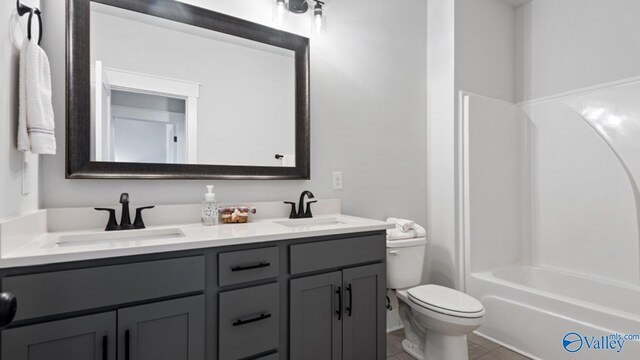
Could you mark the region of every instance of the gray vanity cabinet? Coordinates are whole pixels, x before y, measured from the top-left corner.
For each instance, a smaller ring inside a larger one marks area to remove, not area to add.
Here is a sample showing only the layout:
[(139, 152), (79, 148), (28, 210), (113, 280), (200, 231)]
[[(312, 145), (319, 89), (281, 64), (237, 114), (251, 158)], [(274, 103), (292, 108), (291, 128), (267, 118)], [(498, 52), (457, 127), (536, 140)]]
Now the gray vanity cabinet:
[(172, 300), (125, 308), (114, 311), (33, 325), (2, 331), (2, 359), (21, 360), (117, 360), (204, 360), (204, 294), (181, 299)]
[(385, 231), (356, 233), (209, 248), (25, 267), (0, 269), (0, 291), (14, 294), (18, 304), (15, 317), (8, 327), (0, 330), (0, 360), (385, 360), (385, 326)]
[(2, 332), (2, 359), (21, 360), (50, 360), (54, 359), (75, 360), (116, 360), (116, 312), (109, 312), (100, 314), (79, 317), (7, 330)]
[(336, 360), (341, 359), (342, 329), (340, 310), (342, 273), (339, 271), (330, 273), (294, 279), (290, 280), (290, 359), (305, 360)]
[(386, 264), (375, 264), (373, 265), (365, 266), (343, 270), (343, 285), (345, 302), (343, 328), (343, 360), (378, 359), (384, 359), (386, 355), (385, 343), (386, 317), (385, 309), (386, 291)]
[(329, 273), (298, 278), (290, 280), (290, 343), (291, 359), (310, 360), (358, 360), (362, 359), (383, 360), (386, 355), (384, 335), (385, 323), (384, 307), (386, 274), (384, 264), (373, 264)]
[(204, 348), (205, 336), (204, 311), (205, 305), (204, 294), (181, 299), (160, 302), (126, 308), (118, 310), (118, 359), (135, 360), (204, 360)]

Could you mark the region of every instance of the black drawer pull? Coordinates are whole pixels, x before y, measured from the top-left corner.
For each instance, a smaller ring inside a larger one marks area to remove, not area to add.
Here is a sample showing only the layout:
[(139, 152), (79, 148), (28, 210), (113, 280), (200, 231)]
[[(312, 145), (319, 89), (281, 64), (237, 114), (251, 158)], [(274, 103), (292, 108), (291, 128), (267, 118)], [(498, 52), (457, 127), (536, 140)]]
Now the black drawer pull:
[(348, 316), (351, 317), (352, 313), (353, 303), (352, 285), (350, 284), (349, 283), (346, 289), (349, 295), (349, 300), (347, 308), (346, 306), (346, 311)]
[(271, 313), (263, 313), (258, 316), (244, 320), (243, 319), (239, 319), (232, 324), (234, 327), (237, 326), (245, 325), (246, 324), (255, 322), (270, 318), (272, 316)]
[(343, 304), (342, 291), (340, 286), (338, 286), (336, 291), (334, 292), (337, 294), (339, 303), (338, 308), (336, 311), (337, 317), (338, 315), (338, 320), (341, 320), (342, 318), (342, 310)]
[(107, 336), (103, 336), (102, 341), (102, 356), (103, 360), (108, 360), (108, 338)]
[(127, 330), (125, 332), (125, 360), (130, 360), (130, 351), (131, 353), (130, 346), (130, 332), (131, 331)]
[(231, 272), (240, 271), (255, 269), (259, 268), (268, 267), (271, 265), (269, 262), (260, 262), (260, 263), (249, 265), (245, 265), (235, 266), (231, 267)]

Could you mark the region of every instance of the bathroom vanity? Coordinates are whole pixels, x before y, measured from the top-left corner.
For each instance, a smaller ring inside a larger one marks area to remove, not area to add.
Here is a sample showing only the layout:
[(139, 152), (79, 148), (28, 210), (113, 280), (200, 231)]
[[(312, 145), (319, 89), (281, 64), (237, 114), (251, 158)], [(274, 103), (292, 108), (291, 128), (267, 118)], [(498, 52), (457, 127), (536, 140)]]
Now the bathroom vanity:
[[(286, 220), (290, 208), (278, 201), (278, 216), (255, 219), (246, 224), (207, 226), (189, 223), (200, 218), (200, 206), (174, 206), (160, 216), (162, 205), (145, 212), (145, 219), (120, 226), (110, 221), (105, 232), (106, 215), (92, 209), (50, 209), (0, 222), (0, 279), (1, 283), (0, 318), (11, 320), (0, 332), (0, 358), (6, 360), (63, 360), (364, 359), (385, 359), (385, 338), (385, 230), (392, 224), (342, 215), (336, 210), (313, 218)], [(68, 0), (66, 15), (67, 40), (66, 103), (66, 177), (70, 179), (310, 179), (309, 38), (172, 0)], [(309, 205), (298, 216), (312, 217)], [(6, 307), (15, 299), (18, 308)], [(113, 217), (115, 209), (103, 208)], [(261, 215), (269, 207), (259, 206)]]
[[(151, 239), (136, 241), (131, 239), (112, 242), (101, 240), (96, 244), (50, 243), (63, 238), (57, 233), (46, 234), (2, 260), (11, 266), (0, 269), (2, 291), (14, 294), (18, 305), (14, 320), (1, 333), (2, 359), (64, 359), (68, 360), (109, 359), (199, 360), (206, 359), (385, 359), (385, 326), (385, 229), (390, 226), (383, 222), (338, 215), (298, 220), (264, 220), (246, 224), (207, 227), (192, 225), (177, 228), (185, 234), (182, 238), (157, 239), (157, 245), (147, 246)], [(122, 251), (135, 251), (135, 255), (121, 256)], [(68, 261), (70, 255), (83, 260)]]

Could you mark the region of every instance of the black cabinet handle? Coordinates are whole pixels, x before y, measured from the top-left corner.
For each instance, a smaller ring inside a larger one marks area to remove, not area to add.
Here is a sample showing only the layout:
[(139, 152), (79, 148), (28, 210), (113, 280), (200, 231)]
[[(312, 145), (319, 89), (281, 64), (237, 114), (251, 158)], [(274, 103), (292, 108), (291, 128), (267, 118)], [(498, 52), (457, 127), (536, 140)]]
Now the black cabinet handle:
[(338, 297), (338, 301), (339, 305), (338, 306), (338, 310), (336, 310), (336, 313), (338, 317), (338, 320), (341, 320), (342, 316), (342, 309), (343, 305), (342, 300), (342, 291), (340, 286), (337, 287), (336, 293)]
[(131, 331), (127, 330), (125, 332), (125, 360), (130, 360), (130, 332)]
[(115, 213), (115, 209), (107, 208), (95, 208), (95, 210), (102, 211), (107, 211), (109, 214), (108, 222), (105, 228), (105, 231), (108, 231), (121, 230), (121, 229), (117, 222)]
[(103, 336), (102, 341), (102, 356), (103, 360), (108, 360), (108, 336)]
[(283, 203), (288, 204), (291, 206), (291, 209), (289, 217), (291, 219), (297, 218), (296, 204), (293, 202), (288, 202), (286, 201)]
[(350, 284), (349, 283), (346, 289), (349, 295), (349, 303), (347, 307), (346, 306), (346, 311), (348, 316), (351, 317), (352, 313), (352, 301), (353, 297), (352, 292), (352, 285)]
[(2, 292), (0, 295), (0, 329), (10, 324), (14, 318), (17, 311), (17, 300), (14, 294), (7, 292)]
[(137, 229), (144, 229), (145, 225), (142, 216), (142, 211), (148, 209), (152, 209), (156, 206), (146, 206), (144, 207), (136, 208), (136, 214), (134, 222), (134, 228)]
[(239, 319), (231, 324), (234, 326), (239, 326), (259, 321), (270, 318), (272, 316), (271, 313), (263, 313), (258, 316), (244, 320), (243, 319)]
[(248, 270), (266, 267), (270, 267), (268, 266), (272, 265), (268, 262), (260, 262), (260, 263), (249, 265), (232, 266), (231, 269), (232, 272)]

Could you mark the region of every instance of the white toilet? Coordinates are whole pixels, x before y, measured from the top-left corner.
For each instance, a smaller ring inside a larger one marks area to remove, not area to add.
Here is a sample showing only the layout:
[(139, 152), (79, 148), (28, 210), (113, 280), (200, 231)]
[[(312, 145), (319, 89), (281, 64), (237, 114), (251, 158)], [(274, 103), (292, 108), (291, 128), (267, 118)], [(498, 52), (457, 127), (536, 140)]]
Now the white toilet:
[(426, 243), (426, 238), (415, 238), (403, 240), (387, 240), (387, 287), (396, 290), (399, 306), (399, 314), (404, 326), (405, 338), (402, 343), (402, 348), (416, 359), (433, 360), (468, 360), (468, 356), (466, 335), (476, 329), (483, 323), (485, 312), (483, 305), (476, 299), (466, 294), (456, 290), (436, 285), (418, 285), (421, 279)]

